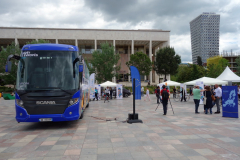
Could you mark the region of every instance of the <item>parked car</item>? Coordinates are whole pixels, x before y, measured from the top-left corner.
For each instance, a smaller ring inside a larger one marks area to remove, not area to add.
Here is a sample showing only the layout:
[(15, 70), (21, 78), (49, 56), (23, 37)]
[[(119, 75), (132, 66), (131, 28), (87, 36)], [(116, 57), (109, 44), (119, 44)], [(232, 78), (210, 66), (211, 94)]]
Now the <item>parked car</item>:
[[(131, 95), (131, 92), (128, 90), (124, 88), (122, 88), (123, 92), (123, 97), (127, 97)], [(113, 97), (117, 96), (116, 95), (116, 89), (113, 89)]]

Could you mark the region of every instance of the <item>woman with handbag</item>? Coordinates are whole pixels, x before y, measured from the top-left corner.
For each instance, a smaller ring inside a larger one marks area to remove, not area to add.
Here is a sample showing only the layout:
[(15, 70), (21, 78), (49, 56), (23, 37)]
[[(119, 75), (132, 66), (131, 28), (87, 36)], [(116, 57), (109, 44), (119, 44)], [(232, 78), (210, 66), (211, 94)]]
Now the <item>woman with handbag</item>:
[(205, 86), (205, 90), (206, 90), (204, 93), (204, 106), (205, 114), (209, 113), (208, 112), (209, 109), (210, 113), (211, 115), (212, 113), (212, 95), (210, 89), (210, 87), (209, 86)]

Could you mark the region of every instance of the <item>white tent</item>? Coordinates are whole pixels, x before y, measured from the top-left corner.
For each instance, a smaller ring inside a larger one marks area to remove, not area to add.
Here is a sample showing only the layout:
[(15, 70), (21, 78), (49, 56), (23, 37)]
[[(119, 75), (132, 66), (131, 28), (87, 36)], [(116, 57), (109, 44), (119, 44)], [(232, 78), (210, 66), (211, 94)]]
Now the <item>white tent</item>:
[(168, 80), (170, 81), (163, 82), (158, 85), (163, 84), (164, 86), (167, 82), (167, 86), (180, 86), (180, 83), (174, 81)]
[(224, 84), (228, 84), (228, 82), (226, 81), (221, 80), (213, 78), (205, 77), (204, 77), (191, 81), (184, 83), (186, 85), (195, 85), (197, 81), (203, 81), (203, 84), (206, 85), (213, 85), (217, 84), (221, 85)]
[(99, 85), (102, 87), (116, 87), (117, 84), (109, 81), (107, 81), (101, 84)]
[(238, 76), (230, 70), (228, 66), (227, 66), (220, 76), (217, 77), (217, 79), (228, 81), (236, 82), (240, 82), (240, 77)]

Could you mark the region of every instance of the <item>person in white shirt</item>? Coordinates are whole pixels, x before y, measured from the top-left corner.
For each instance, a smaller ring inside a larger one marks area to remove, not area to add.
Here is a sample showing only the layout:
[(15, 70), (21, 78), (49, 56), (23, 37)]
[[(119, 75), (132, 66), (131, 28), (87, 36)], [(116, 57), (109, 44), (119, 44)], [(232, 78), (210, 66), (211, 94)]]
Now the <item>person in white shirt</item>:
[(222, 113), (220, 111), (220, 107), (219, 103), (222, 96), (222, 89), (217, 85), (219, 84), (215, 84), (215, 89), (216, 87), (215, 92), (216, 101), (217, 111), (214, 113), (217, 114)]
[(147, 87), (146, 90), (147, 88), (146, 93), (146, 95), (144, 99), (144, 101), (149, 100), (147, 101), (151, 101), (149, 94), (149, 91)]
[(109, 94), (110, 92), (108, 86), (105, 90), (105, 97), (104, 104), (107, 99), (109, 103)]

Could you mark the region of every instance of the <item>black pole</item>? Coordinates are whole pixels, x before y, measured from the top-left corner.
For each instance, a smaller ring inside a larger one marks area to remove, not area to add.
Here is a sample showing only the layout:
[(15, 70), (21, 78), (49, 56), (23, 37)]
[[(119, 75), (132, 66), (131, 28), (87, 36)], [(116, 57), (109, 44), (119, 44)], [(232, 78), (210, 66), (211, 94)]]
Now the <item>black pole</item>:
[(133, 118), (135, 118), (135, 78), (133, 78)]

